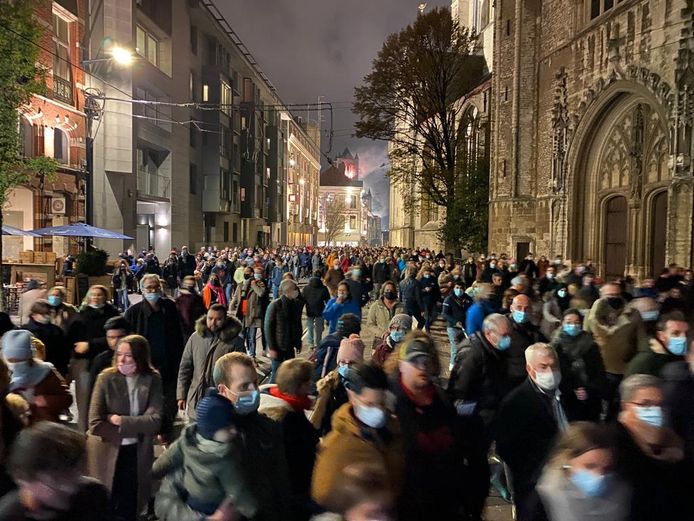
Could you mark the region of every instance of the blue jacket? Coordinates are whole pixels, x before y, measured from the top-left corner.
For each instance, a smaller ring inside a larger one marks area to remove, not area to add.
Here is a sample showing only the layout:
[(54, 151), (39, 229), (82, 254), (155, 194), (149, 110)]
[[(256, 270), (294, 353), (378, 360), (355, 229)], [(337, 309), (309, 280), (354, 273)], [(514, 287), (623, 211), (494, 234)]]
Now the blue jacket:
[(329, 335), (336, 331), (338, 319), (344, 314), (348, 313), (352, 313), (356, 315), (361, 319), (362, 313), (361, 308), (357, 300), (351, 298), (343, 303), (337, 303), (337, 297), (333, 297), (328, 302), (323, 312), (323, 317), (329, 324)]
[(468, 335), (471, 336), (478, 331), (481, 331), (483, 322), (486, 316), (495, 312), (491, 302), (484, 300), (480, 300), (472, 305), (468, 310), (466, 319), (465, 328)]

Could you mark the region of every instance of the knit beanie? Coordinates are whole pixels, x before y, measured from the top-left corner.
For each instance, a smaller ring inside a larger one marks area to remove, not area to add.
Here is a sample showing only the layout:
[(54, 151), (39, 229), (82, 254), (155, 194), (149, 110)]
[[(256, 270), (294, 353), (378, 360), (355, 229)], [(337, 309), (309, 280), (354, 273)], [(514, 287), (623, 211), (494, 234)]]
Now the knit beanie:
[(337, 327), (337, 332), (343, 337), (348, 337), (353, 334), (358, 334), (361, 330), (361, 321), (358, 316), (352, 313), (347, 313), (342, 315), (338, 318)]
[(235, 417), (234, 407), (231, 402), (214, 391), (200, 400), (196, 409), (197, 427), (200, 435), (209, 440), (213, 439), (216, 432), (221, 429), (227, 428), (233, 425)]
[(364, 361), (364, 354), (365, 346), (358, 334), (352, 334), (347, 338), (342, 339), (337, 355), (337, 361), (345, 361), (361, 363)]
[(406, 314), (395, 314), (389, 324), (389, 328), (395, 327), (399, 329), (403, 329), (408, 332), (412, 327), (412, 317)]
[(27, 360), (32, 358), (32, 341), (33, 335), (29, 331), (22, 329), (7, 331), (2, 338), (2, 350), (5, 360), (13, 359), (20, 360)]

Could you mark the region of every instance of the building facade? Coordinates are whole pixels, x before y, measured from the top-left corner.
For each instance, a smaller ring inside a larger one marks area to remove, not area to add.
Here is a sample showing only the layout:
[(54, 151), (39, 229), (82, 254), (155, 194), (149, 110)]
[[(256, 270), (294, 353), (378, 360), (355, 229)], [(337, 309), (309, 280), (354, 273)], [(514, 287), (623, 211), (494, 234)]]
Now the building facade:
[(530, 251), (576, 261), (591, 260), (603, 276), (613, 278), (629, 274), (638, 277), (657, 275), (668, 262), (692, 265), (694, 166), (691, 161), (693, 116), (691, 94), (694, 87), (694, 51), (690, 50), (694, 10), (688, 2), (651, 0), (499, 0), (496, 4), (493, 152), (490, 180), (490, 250), (521, 256)]
[(293, 246), (317, 245), (318, 237), (319, 193), (320, 189), (320, 127), (318, 123), (313, 121), (304, 121), (299, 118), (288, 117), (285, 122), (286, 126), (285, 134), (288, 135), (288, 162), (286, 216), (286, 240), (282, 243)]
[[(28, 157), (46, 156), (55, 159), (58, 164), (57, 174), (53, 180), (34, 175), (26, 186), (18, 187), (10, 192), (7, 207), (2, 209), (4, 223), (25, 230), (60, 225), (85, 219), (85, 147), (86, 123), (83, 92), (84, 74), (75, 64), (79, 61), (79, 46), (84, 34), (87, 4), (85, 0), (58, 0), (41, 2), (34, 13), (43, 30), (40, 42), (38, 61), (46, 72), (46, 95), (35, 95), (28, 104), (19, 109), (19, 129), (23, 143), (23, 154)], [(21, 250), (54, 251), (61, 256), (77, 250), (78, 244), (65, 238), (47, 238), (3, 237), (3, 256), (8, 259), (18, 259)]]
[[(456, 101), (454, 109), (459, 116), (460, 129), (465, 132), (462, 149), (458, 160), (472, 164), (478, 161), (489, 161), (491, 147), (492, 77), (493, 66), (492, 55), (494, 32), (494, 2), (487, 0), (452, 0), (451, 13), (460, 26), (469, 28), (477, 34), (477, 46), (474, 53), (480, 57), (480, 80), (476, 86)], [(446, 209), (435, 204), (420, 190), (418, 178), (422, 167), (419, 157), (393, 159), (393, 144), (389, 148), (393, 168), (412, 173), (390, 179), (390, 206), (389, 241), (391, 245), (411, 248), (418, 247), (438, 250), (445, 248), (438, 234), (446, 219)]]

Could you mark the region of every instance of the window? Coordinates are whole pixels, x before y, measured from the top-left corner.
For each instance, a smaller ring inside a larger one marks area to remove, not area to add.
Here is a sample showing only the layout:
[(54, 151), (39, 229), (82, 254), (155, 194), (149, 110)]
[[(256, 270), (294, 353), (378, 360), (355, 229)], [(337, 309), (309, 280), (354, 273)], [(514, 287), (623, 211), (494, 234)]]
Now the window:
[(230, 185), (231, 181), (229, 172), (220, 168), (220, 185), (221, 183), (220, 190), (221, 190), (220, 197), (223, 200), (229, 200), (230, 194)]
[(241, 200), (240, 199), (239, 180), (237, 176), (232, 177), (232, 189), (231, 206), (232, 212), (240, 212), (240, 204)]
[(220, 142), (220, 154), (222, 157), (229, 158), (229, 131), (225, 126), (220, 126), (220, 132), (219, 136)]
[(356, 209), (357, 207), (357, 197), (353, 195), (351, 196), (350, 197), (350, 208), (352, 209)]
[(159, 67), (159, 42), (154, 35), (148, 33), (145, 29), (140, 26), (137, 26), (136, 33), (136, 38), (137, 52), (149, 61), (153, 66)]
[(197, 169), (196, 165), (191, 163), (189, 166), (189, 192), (194, 195), (197, 194), (197, 186), (198, 182), (197, 177)]
[(229, 223), (225, 221), (223, 224), (223, 238), (224, 242), (228, 242), (229, 240)]
[(237, 223), (233, 223), (232, 226), (232, 241), (236, 243), (237, 241), (238, 243), (238, 225)]
[(590, 0), (590, 19), (592, 20), (600, 16), (613, 8), (617, 4), (623, 2), (623, 0)]
[(350, 217), (349, 215), (349, 225), (350, 229), (355, 230), (356, 230), (357, 226), (357, 219), (355, 215), (351, 215)]
[(233, 104), (232, 91), (230, 85), (224, 81), (221, 81), (220, 92), (220, 111), (231, 117), (232, 111), (232, 102)]
[(68, 164), (69, 154), (69, 148), (68, 137), (66, 133), (56, 127), (54, 130), (54, 143), (53, 145), (54, 159), (60, 163), (64, 164)]
[(190, 42), (191, 52), (196, 55), (197, 55), (198, 49), (198, 34), (197, 29), (194, 25), (190, 25)]
[(209, 100), (209, 87), (206, 83), (204, 86), (203, 84), (202, 97), (203, 98), (202, 101), (204, 102), (208, 102)]
[(53, 31), (54, 47), (53, 70), (53, 91), (56, 98), (71, 105), (73, 100), (72, 91), (72, 77), (70, 63), (71, 62), (69, 32), (70, 23), (53, 12)]

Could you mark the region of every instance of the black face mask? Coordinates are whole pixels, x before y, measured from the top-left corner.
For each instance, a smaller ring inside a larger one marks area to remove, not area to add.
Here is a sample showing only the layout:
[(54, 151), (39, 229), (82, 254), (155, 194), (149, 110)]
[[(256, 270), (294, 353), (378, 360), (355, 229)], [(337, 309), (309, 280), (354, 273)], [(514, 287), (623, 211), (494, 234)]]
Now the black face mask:
[(624, 300), (620, 297), (609, 297), (606, 299), (609, 306), (616, 310), (622, 308), (624, 304)]
[(220, 285), (220, 281), (219, 280), (215, 280), (211, 283), (215, 286), (219, 286)]
[(249, 280), (251, 277), (251, 275), (249, 274), (244, 274), (244, 278), (245, 280)]
[(397, 296), (395, 292), (391, 291), (386, 291), (388, 292), (384, 292), (384, 297), (388, 300), (395, 300)]

